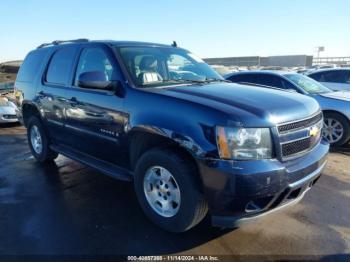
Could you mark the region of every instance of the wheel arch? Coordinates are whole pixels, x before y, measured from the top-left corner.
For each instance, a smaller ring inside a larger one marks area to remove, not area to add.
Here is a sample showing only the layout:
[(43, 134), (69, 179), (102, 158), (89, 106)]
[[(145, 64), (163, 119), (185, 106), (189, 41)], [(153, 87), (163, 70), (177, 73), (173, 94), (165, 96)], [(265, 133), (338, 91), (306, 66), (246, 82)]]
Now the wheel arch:
[(128, 137), (128, 148), (130, 164), (130, 169), (134, 171), (138, 160), (145, 152), (154, 148), (167, 148), (171, 150), (180, 154), (190, 163), (193, 165), (197, 172), (197, 173), (201, 188), (202, 188), (202, 180), (200, 175), (199, 168), (197, 161), (199, 150), (196, 150), (198, 146), (191, 143), (188, 138), (182, 137), (181, 140), (179, 135), (174, 135), (174, 132), (167, 132), (164, 130), (156, 129), (144, 126), (135, 128), (129, 132)]
[(343, 117), (347, 120), (348, 123), (350, 123), (350, 120), (348, 116), (347, 116), (343, 113), (339, 111), (331, 109), (324, 109), (326, 110), (321, 110), (323, 111), (323, 115), (327, 114), (328, 113), (338, 114), (339, 115)]
[(41, 116), (40, 112), (38, 108), (34, 103), (28, 102), (24, 102), (21, 107), (22, 113), (23, 123), (27, 128), (28, 120), (29, 120), (31, 116), (35, 116), (39, 118), (41, 121)]

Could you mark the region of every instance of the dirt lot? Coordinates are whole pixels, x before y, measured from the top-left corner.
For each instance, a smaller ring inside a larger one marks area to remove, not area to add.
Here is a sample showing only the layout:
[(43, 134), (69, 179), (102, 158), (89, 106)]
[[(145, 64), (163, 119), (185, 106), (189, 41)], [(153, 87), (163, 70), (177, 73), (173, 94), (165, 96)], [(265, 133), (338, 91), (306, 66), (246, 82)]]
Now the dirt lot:
[(130, 183), (116, 181), (95, 171), (63, 157), (59, 157), (55, 164), (41, 166), (34, 161), (29, 152), (24, 127), (12, 126), (0, 126), (0, 255), (9, 254), (122, 254), (126, 255), (147, 254), (198, 254), (223, 255), (227, 254), (260, 255), (310, 255), (325, 256), (329, 258), (340, 258), (349, 261), (350, 244), (350, 152), (349, 148), (330, 154), (328, 163), (323, 175), (316, 185), (299, 204), (287, 210), (265, 217), (256, 223), (233, 230), (225, 230), (209, 227), (208, 219), (192, 230), (183, 234), (170, 234), (159, 229), (146, 219), (138, 205)]

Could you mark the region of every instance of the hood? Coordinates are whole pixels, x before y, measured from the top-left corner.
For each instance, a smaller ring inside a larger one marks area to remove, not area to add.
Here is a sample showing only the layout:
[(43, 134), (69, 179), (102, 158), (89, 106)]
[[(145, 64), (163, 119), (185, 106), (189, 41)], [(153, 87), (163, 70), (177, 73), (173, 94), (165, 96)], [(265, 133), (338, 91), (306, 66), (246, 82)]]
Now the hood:
[(0, 114), (8, 114), (12, 115), (16, 114), (16, 111), (14, 107), (8, 107), (10, 106), (2, 107), (0, 105)]
[(14, 103), (10, 101), (7, 100), (9, 99), (3, 98), (1, 96), (0, 101), (0, 114), (16, 114), (16, 107)]
[(310, 116), (320, 110), (318, 103), (312, 98), (300, 94), (272, 89), (228, 83), (210, 83), (212, 84), (200, 85), (180, 86), (168, 88), (162, 92), (164, 94), (197, 103), (229, 113), (234, 116), (239, 118), (244, 125), (251, 126), (263, 123), (267, 124), (275, 124), (287, 122), (305, 118)]
[(336, 91), (338, 92), (333, 92), (322, 94), (319, 95), (323, 97), (329, 98), (345, 101), (350, 101), (350, 92), (348, 91)]

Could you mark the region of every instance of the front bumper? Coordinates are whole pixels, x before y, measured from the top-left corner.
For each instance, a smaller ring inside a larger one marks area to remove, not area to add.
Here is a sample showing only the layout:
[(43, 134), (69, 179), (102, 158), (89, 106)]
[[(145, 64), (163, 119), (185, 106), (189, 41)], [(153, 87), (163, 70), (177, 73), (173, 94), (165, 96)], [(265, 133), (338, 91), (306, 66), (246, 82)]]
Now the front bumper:
[(12, 115), (4, 114), (5, 115), (0, 115), (0, 123), (14, 123), (19, 121), (16, 115)]
[(323, 141), (311, 151), (301, 157), (291, 160), (283, 162), (276, 160), (242, 161), (208, 160), (198, 161), (200, 172), (202, 178), (204, 191), (209, 207), (212, 218), (212, 223), (217, 226), (234, 227), (280, 209), (291, 205), (301, 200), (304, 195), (317, 181), (321, 174), (326, 162), (326, 158), (329, 148), (327, 143)]

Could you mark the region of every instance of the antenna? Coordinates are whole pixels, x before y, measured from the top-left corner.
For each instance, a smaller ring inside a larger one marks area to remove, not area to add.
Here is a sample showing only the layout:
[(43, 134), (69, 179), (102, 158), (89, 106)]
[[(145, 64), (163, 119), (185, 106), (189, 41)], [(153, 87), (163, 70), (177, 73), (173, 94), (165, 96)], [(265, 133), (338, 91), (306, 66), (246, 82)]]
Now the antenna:
[(172, 45), (173, 47), (177, 47), (177, 45), (176, 41), (173, 41)]

